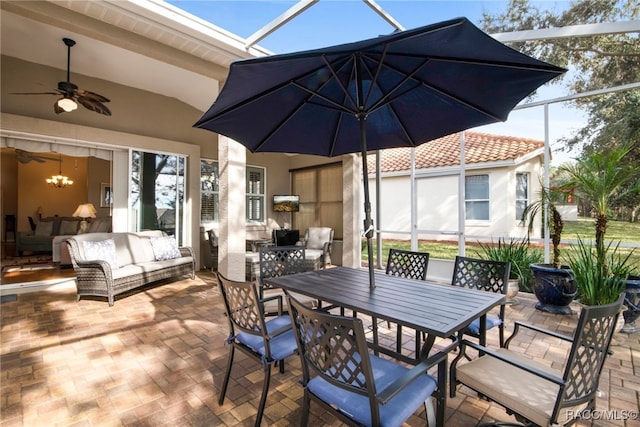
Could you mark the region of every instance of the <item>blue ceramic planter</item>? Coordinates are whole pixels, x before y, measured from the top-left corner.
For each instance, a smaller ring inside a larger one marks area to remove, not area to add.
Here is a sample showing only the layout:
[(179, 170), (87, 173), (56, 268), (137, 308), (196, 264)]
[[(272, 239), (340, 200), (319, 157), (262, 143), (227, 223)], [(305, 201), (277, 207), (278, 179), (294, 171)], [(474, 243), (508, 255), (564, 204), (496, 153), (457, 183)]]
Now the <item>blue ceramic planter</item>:
[(620, 331), (624, 333), (634, 333), (640, 331), (640, 326), (635, 323), (640, 314), (640, 277), (636, 276), (631, 276), (626, 280), (625, 291), (625, 300), (624, 304), (626, 307), (625, 311), (623, 312), (624, 324)]
[(530, 267), (535, 278), (533, 286), (533, 291), (539, 302), (536, 305), (536, 309), (555, 314), (572, 314), (572, 310), (569, 306), (577, 294), (577, 288), (574, 275), (572, 271), (569, 267), (563, 266), (559, 269), (550, 264), (531, 264)]

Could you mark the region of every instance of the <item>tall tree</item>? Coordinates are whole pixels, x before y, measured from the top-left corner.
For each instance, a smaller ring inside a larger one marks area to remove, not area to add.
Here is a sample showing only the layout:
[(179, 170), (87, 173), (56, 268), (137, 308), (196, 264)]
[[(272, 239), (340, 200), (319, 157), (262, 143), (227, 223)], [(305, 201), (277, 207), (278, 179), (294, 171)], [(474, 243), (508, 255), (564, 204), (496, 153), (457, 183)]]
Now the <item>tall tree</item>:
[(588, 199), (593, 207), (595, 218), (595, 231), (596, 251), (599, 259), (604, 265), (604, 258), (606, 254), (604, 238), (606, 233), (610, 211), (615, 202), (631, 194), (637, 193), (640, 188), (638, 184), (639, 168), (621, 162), (629, 154), (629, 148), (621, 147), (599, 152), (594, 152), (581, 158), (574, 164), (563, 165), (562, 170), (568, 174), (569, 180), (566, 185), (576, 190), (578, 197)]
[[(640, 42), (637, 33), (531, 41), (511, 44), (513, 48), (571, 70), (558, 84), (565, 84), (573, 94), (640, 81)], [(587, 124), (571, 137), (564, 140), (568, 148), (578, 147), (587, 153), (601, 151), (605, 147), (622, 145), (633, 147), (626, 161), (640, 162), (640, 90), (634, 89), (620, 92), (578, 99), (573, 103), (587, 113)], [(563, 10), (542, 9), (529, 0), (511, 0), (506, 12), (493, 15), (483, 14), (482, 27), (486, 32), (491, 33), (559, 27), (574, 25), (638, 20), (640, 14), (640, 6), (637, 0), (584, 0), (572, 1), (569, 7)], [(537, 3), (546, 7), (549, 3)]]

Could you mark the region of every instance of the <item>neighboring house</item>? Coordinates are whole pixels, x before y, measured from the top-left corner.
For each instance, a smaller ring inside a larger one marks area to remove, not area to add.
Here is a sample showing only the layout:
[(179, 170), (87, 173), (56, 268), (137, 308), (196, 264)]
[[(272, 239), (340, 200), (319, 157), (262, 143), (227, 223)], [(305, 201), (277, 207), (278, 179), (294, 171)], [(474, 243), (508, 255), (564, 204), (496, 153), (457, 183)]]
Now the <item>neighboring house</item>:
[[(380, 156), (380, 223), (378, 227), (382, 232), (382, 237), (392, 239), (411, 239), (412, 223), (416, 224), (414, 230), (419, 239), (456, 241), (460, 230), (469, 240), (504, 237), (520, 237), (526, 234), (528, 228), (520, 221), (524, 208), (539, 195), (540, 182), (543, 166), (544, 142), (525, 138), (496, 135), (467, 131), (465, 135), (465, 171), (464, 210), (465, 214), (464, 231), (459, 225), (460, 132), (415, 147), (414, 163), (415, 203), (411, 204), (411, 148), (381, 149)], [(376, 194), (376, 158), (372, 154), (368, 159), (371, 193)], [(371, 209), (375, 214), (377, 203), (373, 196)], [(415, 217), (412, 221), (412, 207)]]

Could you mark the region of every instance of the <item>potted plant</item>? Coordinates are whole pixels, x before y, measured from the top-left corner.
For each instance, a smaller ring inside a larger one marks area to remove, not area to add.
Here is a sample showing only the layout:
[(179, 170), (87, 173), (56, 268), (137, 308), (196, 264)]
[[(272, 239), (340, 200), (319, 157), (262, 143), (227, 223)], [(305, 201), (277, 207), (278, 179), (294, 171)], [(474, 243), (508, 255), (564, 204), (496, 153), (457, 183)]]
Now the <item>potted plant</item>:
[(628, 308), (623, 314), (625, 321), (624, 332), (636, 332), (635, 320), (638, 316), (638, 289), (640, 285), (640, 278), (637, 271), (627, 265), (632, 251), (625, 257), (619, 253), (619, 242), (612, 250), (612, 243), (606, 244), (605, 238), (610, 210), (620, 199), (640, 193), (640, 172), (636, 165), (624, 161), (630, 151), (630, 147), (620, 146), (601, 152), (594, 152), (577, 160), (575, 164), (566, 165), (560, 168), (569, 178), (567, 185), (575, 188), (577, 197), (590, 202), (595, 219), (595, 249), (589, 247), (580, 240), (576, 252), (570, 256), (570, 263), (578, 281), (581, 300), (588, 304), (601, 304), (614, 298), (625, 289), (627, 296), (625, 304)]
[(560, 245), (564, 222), (561, 215), (556, 206), (555, 200), (560, 197), (561, 190), (557, 188), (547, 188), (543, 187), (538, 200), (527, 206), (523, 213), (523, 221), (528, 219), (528, 229), (530, 234), (536, 224), (535, 219), (539, 214), (542, 219), (542, 223), (548, 226), (553, 252), (552, 263), (530, 263), (530, 268), (534, 276), (532, 284), (533, 291), (538, 300), (536, 308), (542, 311), (558, 314), (572, 314), (569, 305), (573, 300), (577, 293), (574, 277), (570, 267), (562, 264), (560, 258)]
[(521, 288), (524, 292), (531, 292), (532, 288), (533, 275), (529, 265), (533, 263), (538, 263), (542, 262), (542, 255), (540, 251), (534, 250), (530, 247), (528, 238), (506, 240), (499, 238), (497, 244), (494, 244), (493, 240), (487, 244), (478, 241), (479, 247), (477, 251), (478, 257), (498, 261), (507, 261), (511, 263), (509, 286), (507, 290), (507, 302), (513, 303), (515, 297)]
[(569, 264), (574, 274), (578, 289), (578, 299), (581, 304), (591, 306), (611, 304), (617, 300), (625, 289), (626, 281), (632, 270), (629, 261), (631, 254), (624, 255), (619, 252), (619, 243), (614, 246), (610, 243), (601, 247), (588, 245), (580, 237), (574, 251), (568, 253)]

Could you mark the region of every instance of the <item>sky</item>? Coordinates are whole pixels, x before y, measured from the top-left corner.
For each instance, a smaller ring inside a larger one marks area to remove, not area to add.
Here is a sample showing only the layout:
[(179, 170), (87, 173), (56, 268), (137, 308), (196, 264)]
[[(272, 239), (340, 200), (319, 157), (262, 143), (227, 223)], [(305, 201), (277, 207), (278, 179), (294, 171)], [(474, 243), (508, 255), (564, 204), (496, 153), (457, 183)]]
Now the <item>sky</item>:
[[(320, 1), (261, 41), (257, 44), (277, 54), (318, 48), (375, 37), (393, 32), (394, 28), (360, 0), (320, 0)], [(171, 4), (204, 20), (244, 38), (248, 37), (279, 16), (295, 4), (294, 0), (167, 0)], [(410, 29), (458, 17), (466, 17), (478, 26), (483, 13), (495, 14), (505, 11), (508, 4), (507, 0), (377, 0), (376, 3), (406, 29)], [(574, 157), (573, 153), (563, 153), (558, 149), (563, 145), (557, 140), (569, 136), (584, 125), (585, 119), (583, 113), (570, 107), (567, 103), (549, 105), (549, 138), (552, 151), (552, 164), (557, 165)], [(479, 127), (473, 131), (545, 140), (544, 118), (544, 108), (540, 106), (511, 112), (506, 122)], [(534, 101), (546, 100), (568, 95), (567, 89), (560, 85), (547, 85), (540, 89)], [(558, 11), (568, 7), (569, 1), (549, 1), (537, 1), (538, 7)]]

